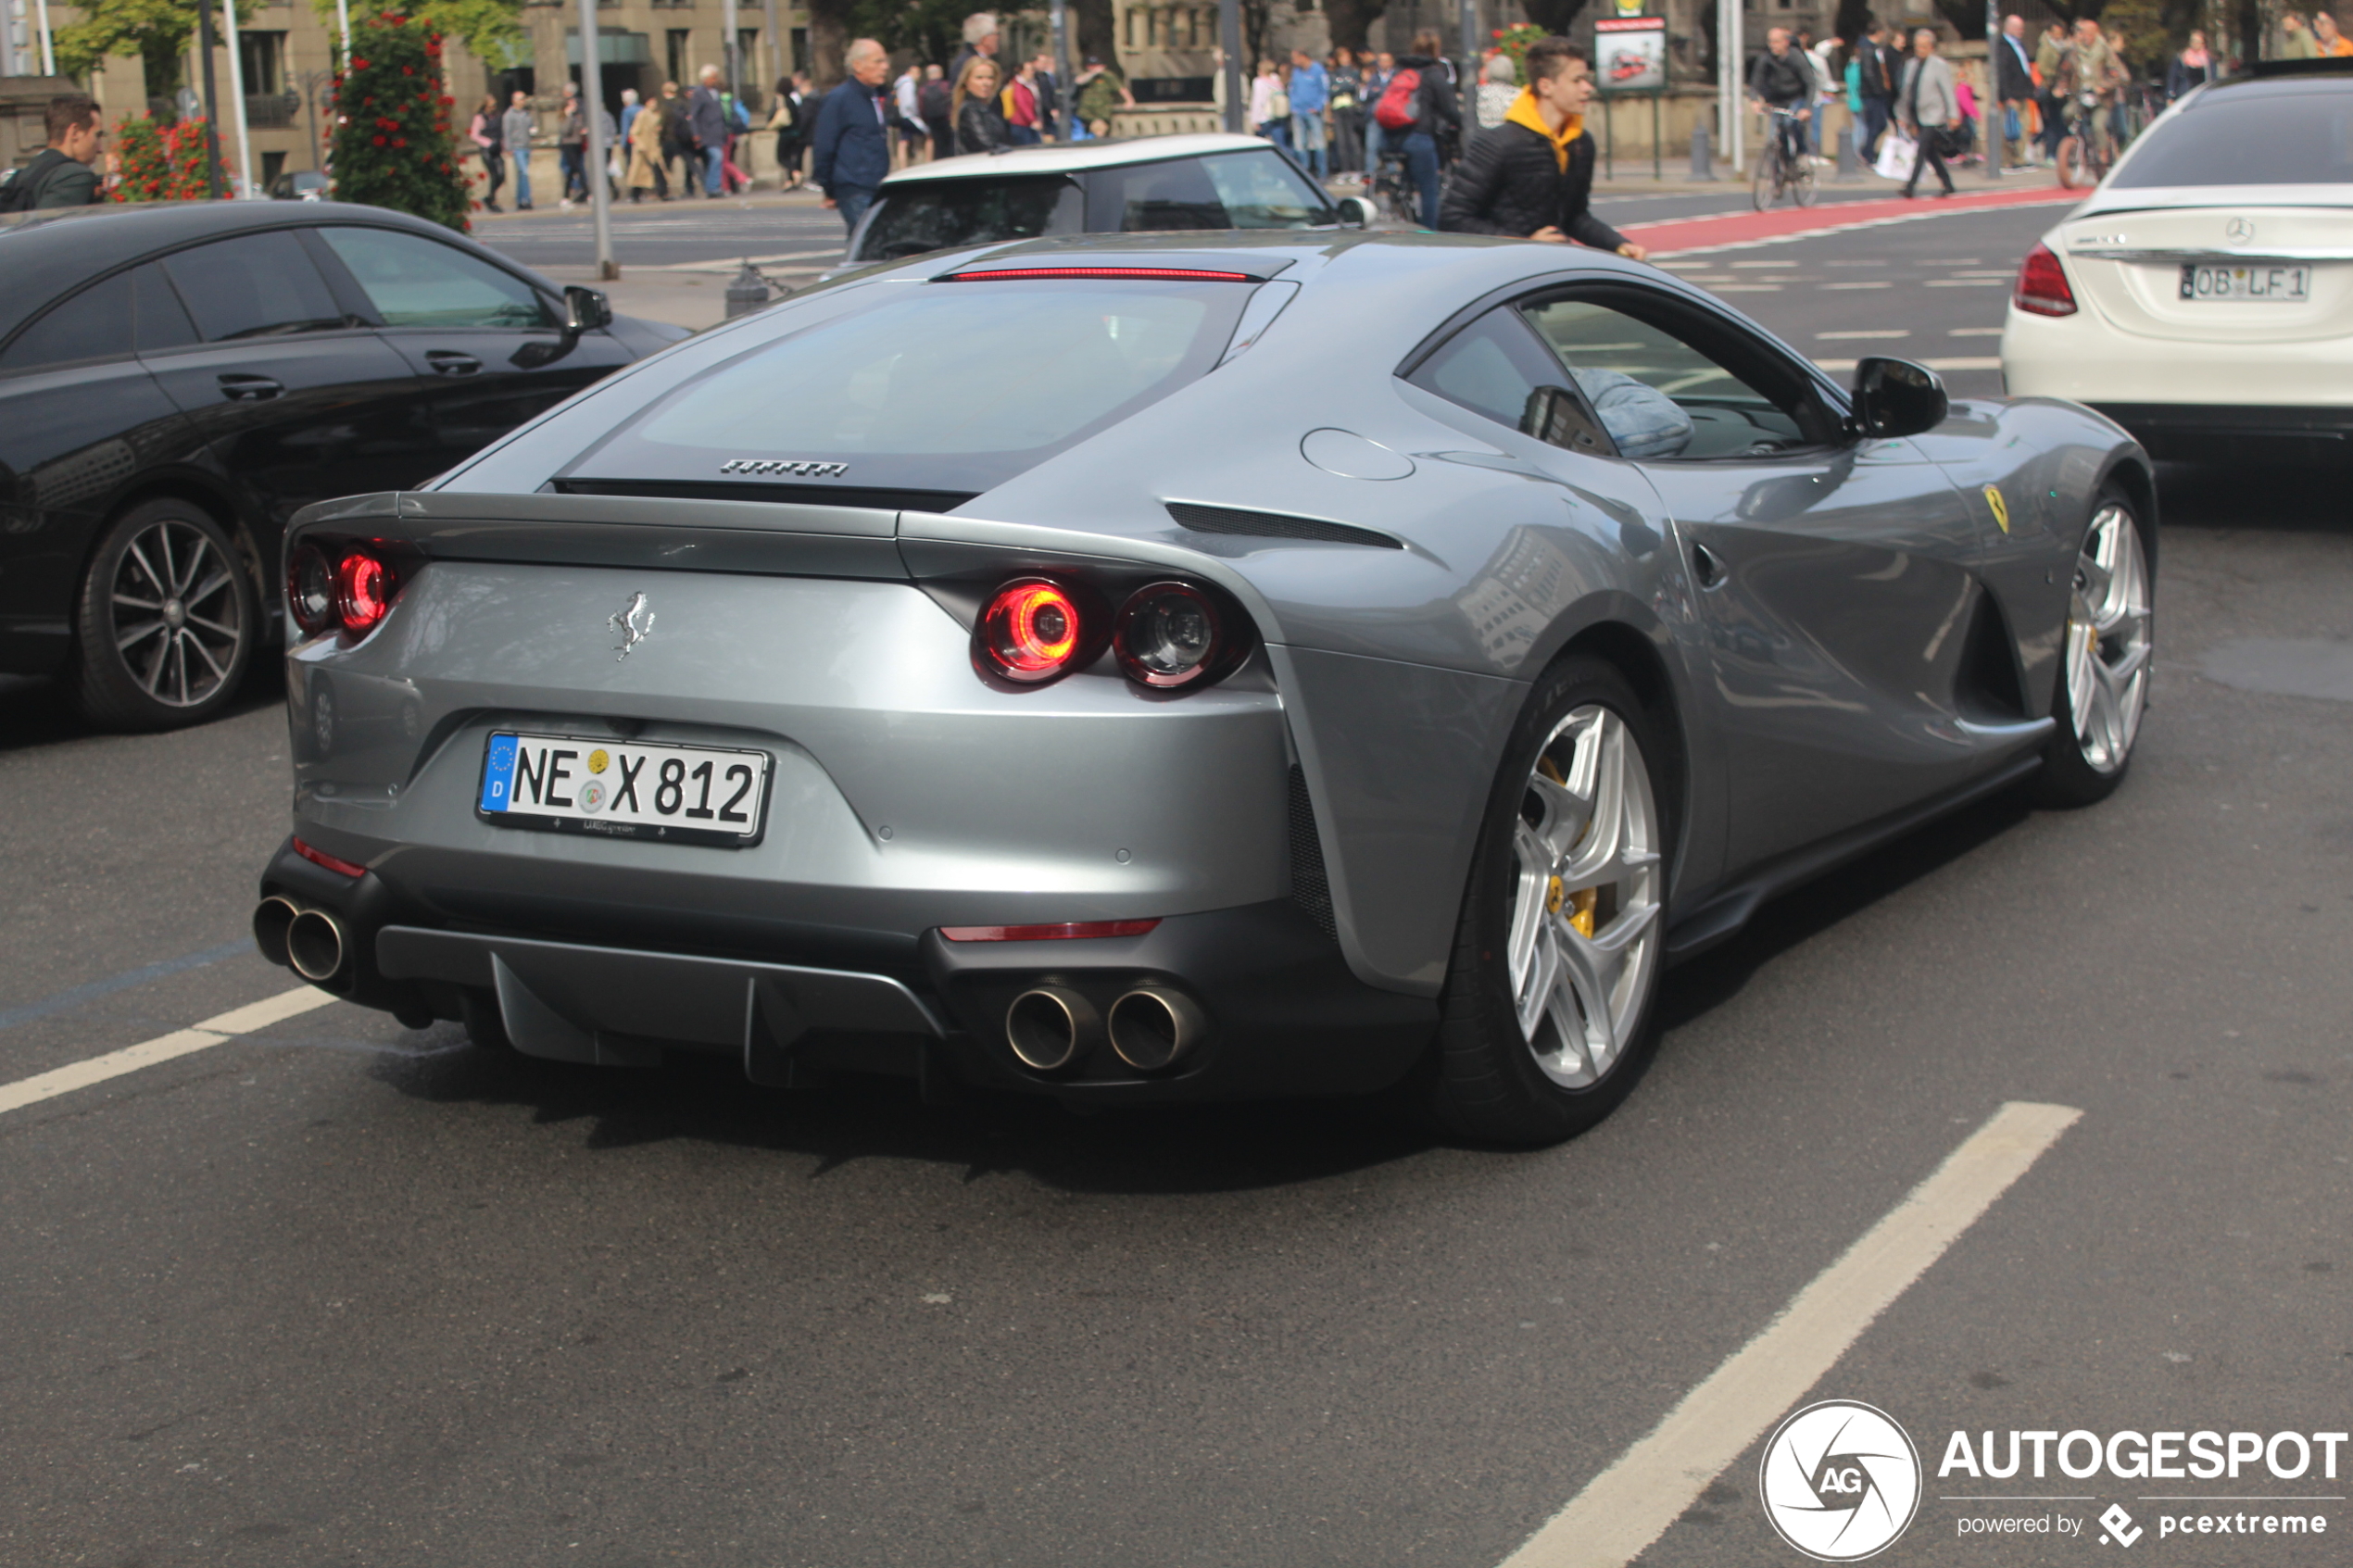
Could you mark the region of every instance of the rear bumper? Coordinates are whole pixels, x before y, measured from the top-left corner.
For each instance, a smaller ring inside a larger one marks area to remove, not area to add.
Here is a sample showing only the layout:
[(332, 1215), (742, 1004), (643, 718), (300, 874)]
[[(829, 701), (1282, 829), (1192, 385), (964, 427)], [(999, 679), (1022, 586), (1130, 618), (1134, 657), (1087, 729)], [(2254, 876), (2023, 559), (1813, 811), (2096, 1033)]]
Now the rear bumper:
[(2214, 462), (2244, 457), (2293, 458), (2298, 454), (2332, 461), (2353, 452), (2353, 407), (2326, 408), (2254, 405), (2160, 404), (2103, 401), (2091, 406), (2132, 433), (2156, 458)]
[[(950, 944), (935, 930), (864, 968), (834, 967), (777, 949), (773, 928), (715, 934), (707, 922), (691, 932), (695, 944), (661, 945), (641, 930), (628, 947), (569, 940), (535, 931), (456, 928), (373, 873), (352, 881), (298, 857), (288, 843), (271, 861), (261, 892), (330, 913), (343, 924), (348, 957), (327, 988), (413, 1022), (491, 1012), (522, 1053), (598, 1065), (655, 1065), (672, 1049), (738, 1059), (753, 1082), (788, 1084), (808, 1069), (865, 1071), (1042, 1095), (1077, 1105), (1110, 1106), (1377, 1092), (1402, 1078), (1426, 1049), (1438, 1020), (1434, 1000), (1369, 988), (1352, 975), (1335, 942), (1310, 910), (1288, 899), (1171, 917), (1136, 938)], [(1138, 985), (1169, 986), (1197, 1000), (1210, 1026), (1201, 1046), (1163, 1072), (1137, 1072), (1102, 1044), (1055, 1073), (1025, 1067), (1006, 1043), (1003, 1019), (1014, 997), (1044, 983), (1079, 992), (1101, 1013)]]
[[(2009, 308), (2001, 343), (2002, 370), (2008, 395), (2061, 397), (2098, 408), (2140, 435), (2142, 430), (2117, 409), (2167, 410), (2220, 421), (2245, 415), (2258, 420), (2285, 413), (2318, 420), (2353, 421), (2353, 338), (2333, 336), (2300, 342), (2196, 342), (2145, 335), (2120, 330), (2088, 302), (2072, 316), (2051, 318)], [(2293, 420), (2278, 427), (2286, 432), (2303, 427)]]

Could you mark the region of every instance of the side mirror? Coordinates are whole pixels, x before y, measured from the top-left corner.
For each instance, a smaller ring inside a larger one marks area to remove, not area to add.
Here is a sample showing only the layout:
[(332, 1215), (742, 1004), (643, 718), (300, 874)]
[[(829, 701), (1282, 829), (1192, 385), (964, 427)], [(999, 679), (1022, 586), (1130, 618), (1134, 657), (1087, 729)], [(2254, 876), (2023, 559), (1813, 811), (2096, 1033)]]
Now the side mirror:
[(600, 291), (576, 284), (565, 288), (566, 315), (565, 332), (574, 334), (610, 326), (613, 315), (609, 296)]
[(1949, 411), (1949, 401), (1940, 378), (1932, 370), (1910, 361), (1886, 358), (1867, 358), (1858, 362), (1854, 387), (1854, 422), (1860, 434), (1875, 438), (1894, 438), (1927, 432), (1944, 420)]
[(1337, 198), (1335, 205), (1340, 216), (1340, 226), (1344, 229), (1367, 229), (1377, 220), (1378, 212), (1371, 202), (1361, 196), (1349, 195)]

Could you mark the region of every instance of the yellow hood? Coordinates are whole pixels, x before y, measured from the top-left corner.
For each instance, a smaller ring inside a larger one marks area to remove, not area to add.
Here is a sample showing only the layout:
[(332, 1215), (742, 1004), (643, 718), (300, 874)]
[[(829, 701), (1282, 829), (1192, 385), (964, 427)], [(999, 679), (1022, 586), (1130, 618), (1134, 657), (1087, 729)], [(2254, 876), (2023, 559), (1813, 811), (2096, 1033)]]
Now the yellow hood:
[(1546, 126), (1530, 88), (1523, 88), (1511, 106), (1505, 117), (1506, 123), (1516, 124), (1536, 132), (1553, 144), (1559, 170), (1566, 172), (1569, 146), (1582, 132), (1581, 117), (1573, 115), (1567, 118), (1560, 131), (1556, 133)]

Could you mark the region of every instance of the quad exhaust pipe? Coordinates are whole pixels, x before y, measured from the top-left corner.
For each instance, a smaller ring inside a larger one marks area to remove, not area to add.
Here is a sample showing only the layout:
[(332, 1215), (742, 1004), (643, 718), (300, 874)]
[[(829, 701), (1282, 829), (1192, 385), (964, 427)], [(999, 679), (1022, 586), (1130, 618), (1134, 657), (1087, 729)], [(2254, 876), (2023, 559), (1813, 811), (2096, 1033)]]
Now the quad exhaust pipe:
[(1107, 1037), (1120, 1060), (1138, 1071), (1153, 1072), (1170, 1067), (1192, 1052), (1209, 1034), (1206, 1014), (1189, 996), (1171, 986), (1151, 984), (1131, 989), (1112, 1005), (1107, 1021), (1089, 999), (1068, 986), (1048, 984), (1022, 993), (1008, 1008), (1004, 1026), (1007, 1044), (1020, 1062), (1038, 1072), (1058, 1072), (1076, 1064)]
[(310, 983), (339, 990), (349, 986), (353, 946), (342, 919), (322, 909), (296, 903), (281, 895), (263, 899), (253, 915), (253, 930), (258, 950), (270, 961), (290, 969)]

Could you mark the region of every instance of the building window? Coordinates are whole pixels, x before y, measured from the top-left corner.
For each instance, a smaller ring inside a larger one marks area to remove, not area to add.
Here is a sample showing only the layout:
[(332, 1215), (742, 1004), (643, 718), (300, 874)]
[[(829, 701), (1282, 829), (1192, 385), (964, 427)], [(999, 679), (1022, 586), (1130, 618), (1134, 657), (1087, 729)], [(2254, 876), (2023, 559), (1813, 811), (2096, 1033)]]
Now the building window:
[(283, 67), (284, 32), (254, 31), (241, 32), (239, 36), (240, 63), (245, 93), (250, 96), (272, 95), (283, 92), (284, 81)]
[(794, 28), (790, 31), (791, 63), (794, 71), (807, 72), (810, 68), (810, 53), (809, 31), (808, 28)]

